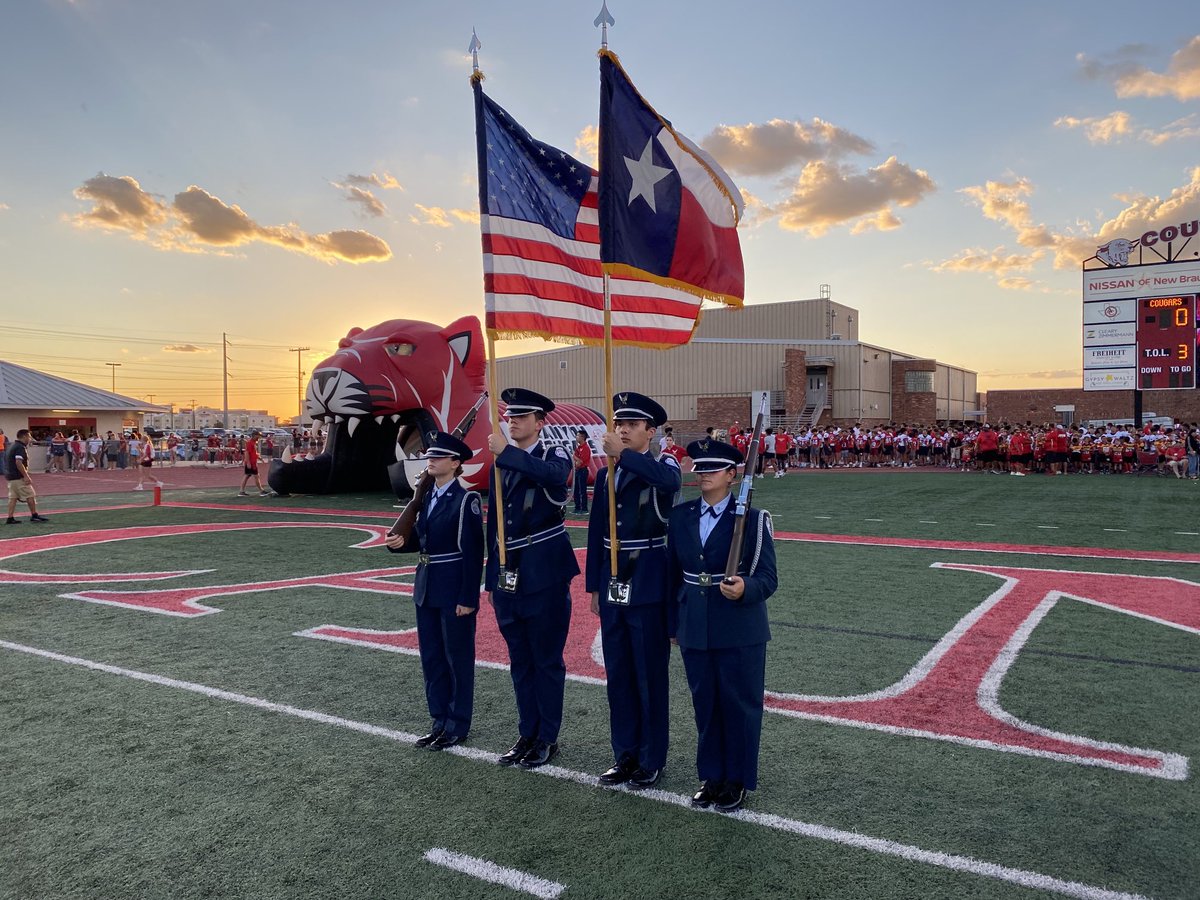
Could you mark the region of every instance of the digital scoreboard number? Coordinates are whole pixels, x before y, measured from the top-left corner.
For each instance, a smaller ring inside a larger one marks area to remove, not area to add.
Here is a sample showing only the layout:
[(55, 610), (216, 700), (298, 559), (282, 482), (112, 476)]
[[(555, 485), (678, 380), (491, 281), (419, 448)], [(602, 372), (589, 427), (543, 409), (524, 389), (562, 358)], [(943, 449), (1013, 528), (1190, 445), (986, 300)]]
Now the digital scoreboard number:
[(1170, 297), (1142, 298), (1138, 300), (1137, 342), (1138, 358), (1138, 385), (1140, 389), (1188, 389), (1196, 387), (1196, 351), (1197, 347), (1196, 294)]

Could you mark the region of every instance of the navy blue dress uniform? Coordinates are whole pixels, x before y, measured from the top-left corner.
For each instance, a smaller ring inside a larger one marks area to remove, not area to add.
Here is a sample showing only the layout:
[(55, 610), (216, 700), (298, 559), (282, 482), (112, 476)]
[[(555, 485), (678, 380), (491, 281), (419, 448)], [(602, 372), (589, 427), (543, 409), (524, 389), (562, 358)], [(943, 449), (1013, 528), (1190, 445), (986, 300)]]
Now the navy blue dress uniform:
[[(432, 722), (431, 732), (418, 740), (418, 745), (438, 750), (460, 743), (468, 734), (472, 722), (475, 660), (475, 638), (483, 560), (483, 529), (481, 499), (477, 492), (465, 490), (456, 477), (440, 488), (432, 487), (425, 497), (408, 541), (392, 552), (420, 554), (414, 585), (419, 648), (427, 702)], [(474, 454), (466, 444), (449, 434), (434, 432), (425, 457), (454, 457), (463, 462)], [(471, 615), (456, 615), (457, 606), (471, 607)]]
[[(500, 760), (500, 764), (533, 768), (548, 761), (557, 750), (563, 708), (566, 673), (564, 651), (571, 618), (570, 582), (580, 571), (563, 519), (573, 461), (562, 447), (549, 447), (539, 440), (524, 450), (511, 444), (499, 454), (491, 471), (492, 497), (497, 477), (501, 477), (506, 546), (506, 571), (502, 571), (499, 562), (495, 502), (489, 504), (487, 522), (488, 557), (485, 584), (492, 597), (498, 625), (507, 645), (518, 712), (519, 740)], [(509, 416), (551, 412), (555, 405), (548, 398), (527, 389), (511, 388), (501, 392)], [(516, 573), (515, 588), (504, 578), (507, 573)]]
[[(731, 493), (711, 508), (701, 497), (673, 508), (668, 531), (676, 604), (672, 611), (672, 631), (681, 649), (698, 730), (697, 769), (703, 785), (692, 801), (697, 805), (727, 810), (739, 808), (747, 790), (755, 790), (765, 685), (766, 644), (770, 637), (766, 601), (777, 588), (776, 562), (770, 517), (763, 509), (749, 509), (739, 572), (745, 583), (744, 595), (736, 601), (725, 598), (720, 589), (734, 533), (736, 498)], [(697, 472), (723, 470), (740, 464), (743, 455), (734, 447), (711, 439), (691, 443), (687, 449)]]
[[(626, 447), (618, 458), (615, 471), (618, 554), (618, 571), (613, 575), (611, 559), (607, 466), (598, 472), (593, 506), (589, 520), (586, 589), (598, 595), (614, 766), (599, 777), (602, 784), (630, 783), (633, 787), (648, 787), (656, 783), (666, 762), (668, 739), (670, 641), (667, 608), (672, 596), (666, 534), (670, 513), (681, 486), (681, 474), (677, 459), (665, 453), (659, 458)], [(663, 425), (668, 417), (660, 405), (646, 396), (630, 392), (614, 396), (615, 420), (644, 420), (657, 428)], [(613, 581), (629, 586), (625, 595), (609, 592)]]

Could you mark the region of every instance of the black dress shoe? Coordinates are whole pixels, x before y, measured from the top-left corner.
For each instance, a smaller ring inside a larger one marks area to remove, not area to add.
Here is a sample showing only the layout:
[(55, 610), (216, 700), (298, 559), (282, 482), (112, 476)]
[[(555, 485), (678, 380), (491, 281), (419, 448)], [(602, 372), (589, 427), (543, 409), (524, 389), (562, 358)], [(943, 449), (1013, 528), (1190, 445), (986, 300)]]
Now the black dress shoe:
[(602, 786), (616, 786), (629, 781), (631, 777), (639, 768), (635, 760), (629, 757), (623, 757), (620, 761), (600, 775), (597, 779)]
[(722, 783), (717, 781), (703, 781), (699, 790), (693, 796), (691, 800), (692, 806), (699, 808), (707, 808), (718, 799), (722, 791), (723, 787)]
[(658, 783), (662, 775), (663, 769), (648, 770), (644, 768), (640, 767), (630, 775), (628, 783), (630, 788), (639, 789), (645, 789), (653, 787)]
[(520, 767), (527, 770), (535, 769), (549, 762), (557, 752), (559, 746), (555, 743), (538, 740), (519, 762)]
[(457, 745), (463, 743), (466, 739), (466, 735), (452, 735), (443, 732), (428, 748), (432, 751), (440, 751)]
[(418, 748), (426, 748), (433, 744), (436, 740), (444, 734), (444, 729), (435, 727), (432, 731), (420, 737), (414, 742), (414, 746)]
[(721, 812), (732, 812), (742, 807), (746, 797), (746, 791), (742, 784), (734, 782), (726, 784), (723, 790), (713, 804), (714, 808)]
[(502, 766), (511, 766), (520, 762), (535, 744), (534, 739), (521, 736), (515, 744), (505, 753), (499, 757), (498, 764)]

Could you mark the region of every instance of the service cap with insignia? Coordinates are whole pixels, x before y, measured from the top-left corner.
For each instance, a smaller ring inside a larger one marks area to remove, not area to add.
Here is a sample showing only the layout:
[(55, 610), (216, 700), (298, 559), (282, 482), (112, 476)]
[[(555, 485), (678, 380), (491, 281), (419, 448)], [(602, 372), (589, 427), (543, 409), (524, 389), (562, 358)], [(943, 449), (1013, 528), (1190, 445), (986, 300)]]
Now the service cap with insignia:
[(661, 427), (668, 419), (667, 413), (662, 406), (649, 397), (642, 394), (630, 391), (615, 394), (613, 400), (615, 421), (644, 420), (649, 422), (654, 427)]
[(697, 473), (714, 472), (737, 467), (744, 461), (743, 454), (732, 445), (712, 439), (692, 441), (687, 447), (687, 455), (693, 460), (693, 471)]
[(454, 457), (462, 461), (466, 461), (472, 458), (474, 453), (466, 443), (450, 434), (437, 431), (431, 431), (426, 434), (427, 449), (421, 459)]
[(532, 390), (521, 388), (506, 388), (501, 393), (500, 399), (506, 404), (505, 416), (516, 416), (539, 412), (544, 413), (551, 413), (555, 408), (555, 404), (548, 398)]

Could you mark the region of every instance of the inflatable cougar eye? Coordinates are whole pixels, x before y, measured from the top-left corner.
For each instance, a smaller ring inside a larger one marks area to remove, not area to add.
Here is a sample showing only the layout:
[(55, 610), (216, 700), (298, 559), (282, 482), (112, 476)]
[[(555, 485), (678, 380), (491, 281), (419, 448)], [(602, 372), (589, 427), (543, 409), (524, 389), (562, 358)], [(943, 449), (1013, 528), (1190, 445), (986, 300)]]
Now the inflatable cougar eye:
[(391, 357), (404, 357), (411, 356), (415, 348), (412, 343), (400, 342), (395, 343), (388, 343), (384, 345), (385, 352)]

